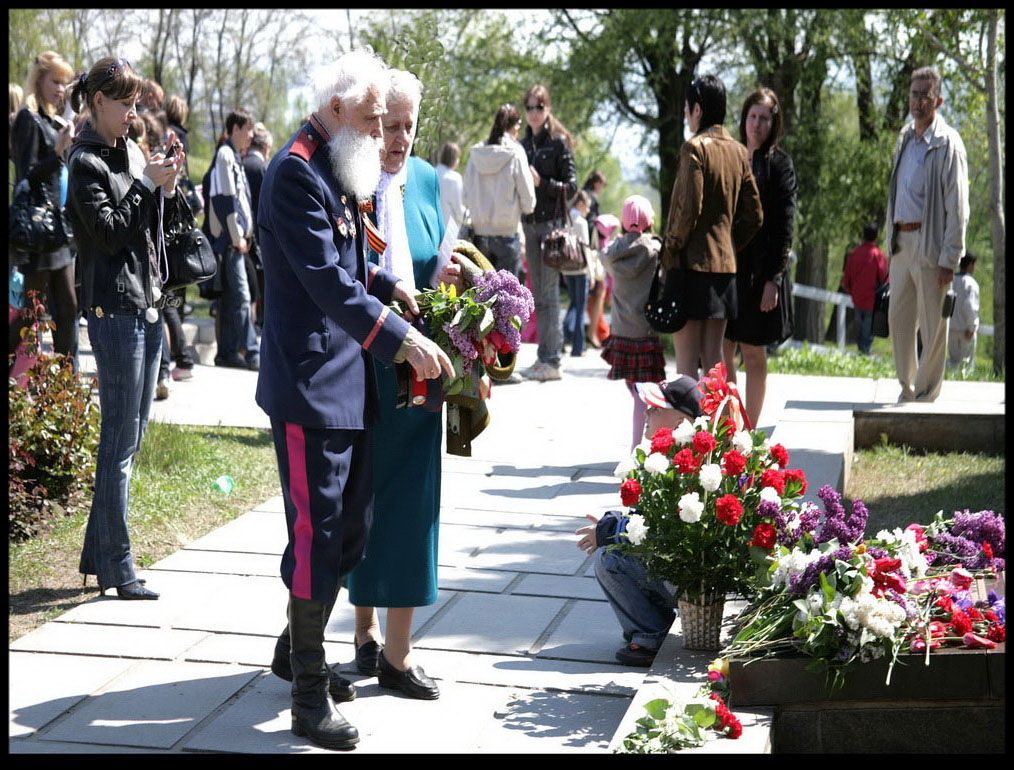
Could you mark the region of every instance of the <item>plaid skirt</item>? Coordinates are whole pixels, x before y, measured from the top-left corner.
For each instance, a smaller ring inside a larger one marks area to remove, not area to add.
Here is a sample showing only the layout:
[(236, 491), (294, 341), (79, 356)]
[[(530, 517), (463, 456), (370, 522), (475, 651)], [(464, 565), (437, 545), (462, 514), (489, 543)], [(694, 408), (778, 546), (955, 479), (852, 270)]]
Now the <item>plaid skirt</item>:
[(609, 379), (621, 379), (634, 382), (658, 382), (665, 379), (665, 362), (663, 346), (657, 337), (630, 338), (611, 335), (605, 340), (601, 355), (604, 360), (610, 364)]

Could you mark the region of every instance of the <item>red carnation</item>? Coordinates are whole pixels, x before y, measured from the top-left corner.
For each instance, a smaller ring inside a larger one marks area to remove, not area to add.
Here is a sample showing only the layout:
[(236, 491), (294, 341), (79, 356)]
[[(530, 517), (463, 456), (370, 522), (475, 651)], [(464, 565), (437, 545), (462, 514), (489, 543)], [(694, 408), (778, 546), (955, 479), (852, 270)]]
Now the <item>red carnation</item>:
[(994, 611), (990, 610), (987, 610), (982, 613), (983, 618), (990, 622), (996, 622), (998, 618)]
[(789, 461), (789, 453), (783, 445), (779, 444), (775, 444), (770, 447), (769, 451), (781, 468), (785, 468)]
[(716, 500), (716, 517), (723, 523), (730, 526), (734, 526), (739, 522), (743, 512), (743, 507), (739, 500), (732, 494), (726, 494)]
[(901, 566), (901, 559), (880, 558), (873, 561), (873, 569), (869, 573), (876, 586), (881, 589), (891, 589), (898, 593), (903, 593), (907, 590), (905, 582), (896, 572)]
[(702, 455), (713, 450), (717, 446), (717, 442), (714, 436), (710, 433), (706, 431), (699, 431), (694, 435), (692, 443), (694, 451)]
[(785, 479), (782, 472), (772, 469), (768, 469), (763, 472), (761, 476), (760, 485), (762, 488), (768, 486), (773, 487), (781, 496), (784, 492), (785, 484)]
[(965, 612), (969, 619), (973, 621), (981, 620), (983, 619), (982, 615), (978, 609), (974, 607), (969, 607)]
[(987, 541), (983, 541), (981, 545), (983, 551), (987, 558), (992, 559), (994, 558), (994, 554), (993, 550), (991, 546)]
[(620, 488), (621, 500), (623, 505), (629, 507), (637, 504), (641, 494), (641, 488), (639, 482), (635, 479), (627, 479), (621, 484)]
[(731, 476), (737, 476), (744, 471), (746, 464), (746, 458), (742, 453), (737, 450), (733, 449), (723, 455), (721, 463), (724, 474)]
[(731, 739), (738, 739), (742, 734), (742, 726), (740, 720), (732, 714), (730, 714), (726, 724), (728, 727), (727, 737)]
[(957, 609), (952, 615), (950, 624), (954, 631), (954, 636), (961, 636), (972, 631), (972, 625), (967, 614)]
[(994, 642), (1005, 642), (1005, 626), (997, 623), (992, 623), (988, 629), (987, 638)]
[(690, 448), (684, 448), (675, 454), (673, 458), (673, 463), (677, 468), (680, 473), (688, 474), (697, 472), (700, 467), (701, 461), (696, 458)]
[(750, 545), (762, 548), (771, 551), (776, 541), (776, 530), (773, 524), (766, 522), (762, 522), (755, 527), (752, 539), (749, 544)]
[(952, 597), (948, 595), (940, 597), (934, 602), (935, 606), (939, 607), (946, 613), (952, 613), (954, 610), (954, 606)]
[(799, 495), (805, 494), (807, 487), (807, 483), (803, 469), (786, 469), (782, 472), (785, 483), (797, 481), (800, 483)]
[(661, 428), (655, 432), (651, 440), (651, 452), (656, 452), (667, 455), (670, 449), (675, 442), (672, 430), (667, 428)]
[(925, 535), (923, 527), (913, 522), (904, 529), (915, 532), (916, 540), (920, 552), (925, 551), (929, 545), (928, 540)]

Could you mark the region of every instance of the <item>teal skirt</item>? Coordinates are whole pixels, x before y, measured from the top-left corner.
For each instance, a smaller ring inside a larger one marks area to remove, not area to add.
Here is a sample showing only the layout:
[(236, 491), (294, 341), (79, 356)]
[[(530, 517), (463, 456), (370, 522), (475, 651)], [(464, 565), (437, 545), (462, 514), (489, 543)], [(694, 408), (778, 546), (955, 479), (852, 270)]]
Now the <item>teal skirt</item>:
[(431, 413), (419, 407), (395, 409), (396, 380), (393, 368), (375, 364), (380, 397), (379, 420), (372, 430), (373, 471), (375, 496), (372, 526), (368, 537), (363, 560), (346, 578), (350, 602), (357, 606), (388, 607), (413, 607), (434, 604), (437, 599), (437, 560), (439, 525), (442, 413)]

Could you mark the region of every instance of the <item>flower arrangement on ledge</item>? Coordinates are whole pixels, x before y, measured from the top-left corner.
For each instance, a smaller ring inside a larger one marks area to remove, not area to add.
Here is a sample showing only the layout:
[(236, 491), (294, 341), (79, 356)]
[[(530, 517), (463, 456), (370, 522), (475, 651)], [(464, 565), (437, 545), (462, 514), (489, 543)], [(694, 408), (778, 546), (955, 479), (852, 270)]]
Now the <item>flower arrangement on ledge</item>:
[(776, 515), (787, 516), (799, 511), (796, 501), (806, 491), (807, 483), (802, 469), (788, 469), (789, 453), (781, 444), (769, 445), (764, 432), (741, 429), (739, 397), (726, 380), (725, 365), (718, 363), (700, 383), (702, 416), (693, 421), (685, 420), (675, 429), (660, 429), (649, 440), (636, 448), (630, 461), (617, 467), (617, 474), (625, 479), (619, 489), (623, 505), (628, 507), (627, 542), (614, 546), (643, 559), (650, 574), (677, 585), (681, 599), (699, 605), (723, 601), (728, 592), (749, 596), (754, 593), (757, 564), (762, 562), (776, 540)]
[(738, 632), (723, 652), (724, 656), (761, 657), (790, 651), (811, 657), (815, 668), (827, 670), (830, 687), (840, 686), (851, 666), (889, 656), (887, 683), (900, 652), (925, 652), (928, 666), (930, 652), (946, 644), (988, 649), (1005, 639), (1005, 601), (992, 592), (986, 600), (975, 601), (969, 591), (976, 575), (991, 576), (1004, 568), (1005, 533), (1003, 519), (991, 511), (958, 513), (946, 520), (940, 511), (928, 526), (913, 524), (904, 529), (884, 530), (864, 539), (868, 513), (862, 502), (854, 499), (847, 515), (839, 494), (826, 485), (817, 493), (824, 506), (823, 515), (806, 503), (799, 513), (771, 512), (776, 523), (775, 542), (769, 555), (765, 587), (737, 619)]

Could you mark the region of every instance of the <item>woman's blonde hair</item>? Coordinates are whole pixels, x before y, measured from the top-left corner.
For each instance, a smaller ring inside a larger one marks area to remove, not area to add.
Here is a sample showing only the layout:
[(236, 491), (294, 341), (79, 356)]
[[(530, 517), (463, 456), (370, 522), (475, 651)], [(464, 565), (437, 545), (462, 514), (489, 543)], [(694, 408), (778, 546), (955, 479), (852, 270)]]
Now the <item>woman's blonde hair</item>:
[(9, 83), (9, 115), (12, 117), (20, 108), (24, 101), (24, 92), (21, 86), (15, 83)]
[(45, 51), (36, 56), (30, 67), (24, 90), (26, 106), (32, 110), (42, 109), (49, 115), (55, 114), (58, 105), (45, 104), (42, 97), (41, 80), (44, 75), (52, 75), (63, 78), (69, 87), (70, 83), (74, 76), (74, 71), (70, 64), (59, 54), (53, 51)]

